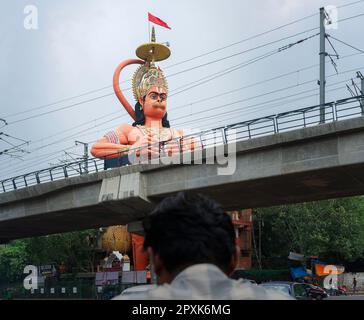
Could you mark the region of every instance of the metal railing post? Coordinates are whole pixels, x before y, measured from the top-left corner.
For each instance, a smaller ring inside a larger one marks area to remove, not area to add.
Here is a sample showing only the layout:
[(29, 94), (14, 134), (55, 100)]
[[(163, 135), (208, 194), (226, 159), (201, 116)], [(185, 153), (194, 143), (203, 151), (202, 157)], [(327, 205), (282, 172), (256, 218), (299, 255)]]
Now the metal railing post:
[(339, 117), (338, 116), (337, 107), (337, 103), (334, 103), (334, 112), (336, 121), (338, 121)]
[(204, 144), (202, 140), (202, 135), (199, 135), (199, 136), (200, 141), (201, 145), (202, 150), (204, 148)]
[(65, 178), (69, 178), (68, 177), (67, 167), (65, 165), (63, 168)]
[(279, 128), (278, 117), (277, 114), (274, 118), (275, 125), (276, 131), (276, 133), (279, 133), (280, 132)]
[(275, 135), (277, 133), (277, 129), (275, 121), (275, 117), (272, 118), (272, 119), (274, 131)]
[(228, 144), (228, 142), (226, 132), (226, 127), (221, 129), (222, 130), (222, 134), (223, 142), (224, 144)]
[(305, 109), (302, 113), (303, 117), (304, 128), (306, 128), (306, 119), (305, 114), (306, 116), (306, 111)]
[[(214, 144), (221, 143), (220, 136), (224, 144), (229, 144), (229, 130), (232, 128), (241, 128), (243, 133), (238, 140), (251, 139), (262, 134), (273, 134), (270, 121), (273, 121), (274, 133), (280, 133), (280, 125), (282, 125), (282, 131), (286, 131), (295, 128), (305, 128), (311, 124), (314, 124), (317, 118), (316, 111), (320, 108), (321, 113), (326, 119), (326, 108), (328, 111), (328, 115), (332, 113), (332, 121), (339, 121), (344, 118), (356, 116), (358, 113), (358, 106), (353, 104), (364, 97), (360, 95), (352, 97), (330, 102), (323, 105), (321, 104), (280, 113), (266, 117), (262, 117), (254, 120), (246, 121), (199, 132), (195, 137), (200, 141), (202, 150), (210, 144), (211, 139)], [(46, 172), (49, 172), (51, 182), (57, 179), (58, 171), (53, 176), (53, 170), (63, 170), (65, 179), (72, 175), (73, 170), (80, 175), (86, 174), (93, 171), (91, 161), (89, 165), (88, 160), (83, 160), (47, 169), (37, 171), (14, 177), (9, 178), (5, 180), (0, 180), (1, 184), (0, 188), (1, 192), (8, 192), (7, 188), (11, 191), (11, 184), (14, 190), (22, 188), (21, 181), (24, 180), (24, 186), (27, 187), (33, 184), (33, 176), (35, 174), (36, 184), (40, 184), (49, 181)], [(99, 173), (98, 164), (98, 159), (90, 159), (95, 166), (95, 171)], [(181, 149), (185, 138), (176, 139)], [(298, 114), (302, 114), (302, 122), (297, 120)], [(44, 173), (44, 182), (40, 178), (40, 173)], [(21, 179), (19, 187), (17, 185), (17, 179)], [(267, 130), (263, 133), (259, 133), (261, 129)], [(68, 172), (68, 167), (70, 167), (70, 175)], [(253, 135), (253, 130), (258, 133)], [(30, 176), (30, 182), (26, 181)], [(283, 119), (281, 124), (279, 118)], [(258, 125), (263, 123), (263, 127)], [(309, 114), (313, 111), (313, 115)], [(79, 170), (75, 167), (79, 166)], [(250, 127), (255, 124), (253, 128)], [(247, 136), (245, 136), (247, 130)]]
[(329, 105), (331, 106), (332, 120), (334, 123), (336, 121), (335, 117), (334, 108), (334, 104), (332, 103)]
[(81, 163), (79, 161), (78, 165), (79, 163), (79, 170), (81, 176), (83, 174), (82, 169)]

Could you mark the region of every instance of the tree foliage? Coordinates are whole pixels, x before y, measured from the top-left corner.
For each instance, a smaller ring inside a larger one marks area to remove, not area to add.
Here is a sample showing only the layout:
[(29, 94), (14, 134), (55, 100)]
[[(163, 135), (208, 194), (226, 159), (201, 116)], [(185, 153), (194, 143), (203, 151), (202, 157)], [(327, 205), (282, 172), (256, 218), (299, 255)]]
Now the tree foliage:
[(74, 270), (76, 272), (85, 272), (90, 270), (93, 264), (94, 250), (95, 249), (88, 239), (93, 236), (96, 235), (97, 231), (92, 231), (88, 230), (86, 231), (74, 232), (43, 237), (39, 237), (28, 239), (26, 241), (26, 251), (30, 261), (32, 264), (37, 265), (52, 263), (61, 264), (63, 261), (70, 271)]
[(261, 227), (261, 236), (262, 258), (263, 263), (278, 257), (287, 258), (290, 251), (298, 252), (308, 256), (317, 256), (331, 263), (344, 263), (353, 261), (364, 256), (364, 197), (336, 199), (291, 205), (278, 206), (270, 208), (255, 209), (254, 215), (255, 241), (259, 244), (259, 223)]
[(18, 240), (16, 244), (0, 246), (0, 283), (12, 282), (18, 280), (22, 277), (23, 273), (24, 266), (26, 265), (27, 260), (26, 247), (26, 243), (22, 240)]
[(66, 265), (69, 272), (80, 272), (93, 271), (95, 252), (95, 241), (89, 241), (96, 238), (99, 230), (85, 230), (87, 231), (74, 232), (26, 239), (14, 241), (10, 244), (0, 246), (0, 283), (12, 282), (22, 279), (24, 267), (29, 264), (36, 265), (40, 265), (54, 263), (59, 265), (63, 262)]

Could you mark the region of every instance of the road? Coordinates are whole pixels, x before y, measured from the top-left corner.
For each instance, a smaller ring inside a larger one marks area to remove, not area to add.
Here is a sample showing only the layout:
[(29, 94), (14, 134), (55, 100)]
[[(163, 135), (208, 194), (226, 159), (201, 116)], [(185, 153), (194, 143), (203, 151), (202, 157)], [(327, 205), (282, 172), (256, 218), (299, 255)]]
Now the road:
[(324, 300), (364, 300), (364, 295), (350, 295), (346, 296), (331, 296)]

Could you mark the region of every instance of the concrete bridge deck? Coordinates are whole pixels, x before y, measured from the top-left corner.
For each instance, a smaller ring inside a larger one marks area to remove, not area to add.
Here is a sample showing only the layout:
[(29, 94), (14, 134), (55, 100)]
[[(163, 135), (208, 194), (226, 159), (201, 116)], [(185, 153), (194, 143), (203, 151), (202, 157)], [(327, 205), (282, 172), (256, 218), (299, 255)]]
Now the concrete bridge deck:
[[(0, 194), (0, 241), (5, 242), (12, 239), (43, 235), (120, 224), (126, 224), (143, 218), (159, 200), (168, 195), (187, 190), (201, 192), (210, 196), (220, 202), (226, 210), (260, 207), (364, 194), (364, 117), (360, 117), (253, 139), (236, 143), (236, 171), (230, 175), (218, 175), (220, 164), (180, 165), (136, 165), (60, 180)], [(208, 151), (204, 150), (203, 158)]]

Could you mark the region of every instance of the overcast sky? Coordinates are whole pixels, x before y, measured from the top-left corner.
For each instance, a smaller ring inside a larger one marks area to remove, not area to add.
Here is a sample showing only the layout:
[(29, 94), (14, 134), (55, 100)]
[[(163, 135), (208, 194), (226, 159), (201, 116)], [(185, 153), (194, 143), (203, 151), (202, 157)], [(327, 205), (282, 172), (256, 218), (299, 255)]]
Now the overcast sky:
[[(22, 160), (0, 155), (0, 179), (46, 167), (65, 158), (64, 149), (76, 157), (84, 152), (81, 146), (74, 146), (74, 139), (92, 143), (107, 131), (123, 123), (132, 123), (131, 119), (112, 93), (112, 75), (118, 63), (125, 59), (135, 58), (135, 48), (148, 40), (147, 11), (151, 12), (168, 23), (173, 30), (156, 27), (157, 41), (170, 43), (172, 54), (170, 58), (160, 64), (169, 78), (170, 93), (182, 86), (317, 33), (318, 29), (190, 71), (180, 72), (187, 69), (287, 37), (319, 26), (319, 7), (329, 5), (343, 6), (356, 0), (334, 1), (304, 0), (259, 0), (255, 1), (229, 0), (187, 0), (181, 1), (159, 0), (152, 1), (140, 0), (62, 0), (58, 1), (34, 0), (1, 0), (0, 19), (1, 23), (0, 36), (0, 118), (5, 118), (9, 124), (0, 130), (14, 137), (31, 141), (25, 148), (30, 154), (17, 154), (23, 156)], [(170, 123), (177, 128), (209, 128), (317, 104), (318, 96), (303, 98), (318, 93), (317, 82), (320, 70), (316, 66), (299, 72), (294, 71), (317, 64), (319, 60), (319, 38), (316, 37), (301, 44), (201, 85), (170, 97), (168, 103)], [(326, 81), (334, 90), (327, 92), (327, 101), (348, 97), (350, 93), (345, 90), (345, 81), (355, 77), (355, 70), (364, 70), (363, 54), (337, 60), (339, 75), (330, 77)], [(328, 30), (330, 34), (364, 50), (363, 36), (364, 16), (356, 18), (340, 22), (337, 30)], [(24, 26), (24, 8), (28, 5), (35, 5), (38, 11), (38, 30), (27, 30)], [(364, 13), (364, 1), (338, 9), (338, 18), (342, 19)], [(251, 40), (240, 42), (247, 38), (314, 14), (316, 15)], [(359, 52), (334, 41), (335, 48), (341, 57)], [(291, 75), (240, 90), (234, 90), (290, 72), (294, 72)], [(303, 91), (307, 92), (276, 104), (263, 103), (273, 99), (286, 97)], [(121, 81), (128, 80), (135, 70), (132, 65), (122, 74)], [(95, 98), (95, 100), (41, 116), (37, 115), (79, 103)], [(226, 46), (229, 47), (182, 64), (178, 63)], [(233, 90), (232, 93), (198, 103), (194, 102)], [(294, 85), (295, 87), (272, 94), (265, 93)], [(327, 75), (335, 74), (334, 68), (327, 63)], [(9, 147), (8, 143), (0, 140), (0, 151)], [(127, 98), (134, 104), (131, 91), (126, 91)], [(130, 81), (121, 85), (125, 89), (131, 85)], [(17, 140), (7, 138), (8, 142), (18, 144)], [(244, 102), (231, 104), (244, 98)], [(68, 99), (83, 94), (80, 98)], [(334, 53), (329, 46), (327, 52)], [(229, 114), (223, 113), (237, 110)]]

